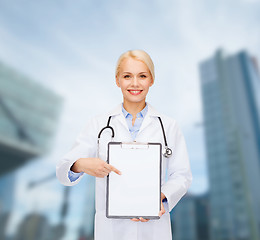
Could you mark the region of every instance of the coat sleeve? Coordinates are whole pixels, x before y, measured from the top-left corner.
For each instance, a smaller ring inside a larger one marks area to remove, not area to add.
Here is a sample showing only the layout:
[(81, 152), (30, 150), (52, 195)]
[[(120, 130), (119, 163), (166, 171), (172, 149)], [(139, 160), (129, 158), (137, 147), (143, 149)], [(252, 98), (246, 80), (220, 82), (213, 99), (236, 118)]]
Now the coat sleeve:
[(180, 129), (175, 122), (173, 126), (170, 130), (168, 135), (170, 147), (172, 149), (173, 153), (169, 159), (167, 173), (168, 179), (162, 187), (161, 191), (163, 192), (166, 197), (168, 202), (169, 212), (172, 210), (187, 191), (192, 181), (192, 176), (187, 149), (184, 137)]
[(87, 158), (94, 157), (96, 156), (97, 144), (97, 137), (95, 129), (97, 129), (96, 126), (94, 118), (87, 123), (87, 124), (85, 128), (80, 133), (76, 139), (76, 140), (70, 151), (63, 156), (59, 162), (56, 167), (56, 175), (59, 181), (66, 186), (72, 186), (76, 184), (80, 181), (83, 176), (82, 174), (77, 180), (71, 182), (68, 175), (71, 167), (75, 161), (76, 161), (80, 158)]

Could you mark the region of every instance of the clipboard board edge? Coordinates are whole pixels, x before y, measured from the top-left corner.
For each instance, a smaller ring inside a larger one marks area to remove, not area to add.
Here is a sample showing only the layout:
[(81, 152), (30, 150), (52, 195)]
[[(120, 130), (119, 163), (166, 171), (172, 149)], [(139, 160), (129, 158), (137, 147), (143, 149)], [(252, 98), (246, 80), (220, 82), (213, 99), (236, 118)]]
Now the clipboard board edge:
[[(106, 216), (107, 218), (128, 219), (134, 218), (136, 217), (124, 216), (115, 216), (109, 215), (108, 211), (109, 201), (108, 195), (109, 189), (109, 173), (107, 177), (106, 195)], [(159, 165), (160, 170), (159, 175), (160, 182), (159, 187), (159, 197), (160, 195), (159, 208), (161, 212), (161, 180), (162, 162), (162, 145), (161, 143), (149, 142), (144, 144), (153, 145), (159, 145), (160, 147), (160, 158)], [(109, 165), (109, 146), (112, 145), (122, 144), (122, 142), (110, 142), (108, 143), (107, 154), (107, 162)], [(138, 218), (140, 217), (152, 219), (160, 219), (160, 217), (158, 216), (140, 216), (136, 218)]]
[(145, 219), (155, 220), (159, 220), (161, 218), (158, 216), (118, 216), (110, 215), (106, 214), (107, 219), (108, 218), (115, 219), (126, 219), (139, 218), (141, 217)]

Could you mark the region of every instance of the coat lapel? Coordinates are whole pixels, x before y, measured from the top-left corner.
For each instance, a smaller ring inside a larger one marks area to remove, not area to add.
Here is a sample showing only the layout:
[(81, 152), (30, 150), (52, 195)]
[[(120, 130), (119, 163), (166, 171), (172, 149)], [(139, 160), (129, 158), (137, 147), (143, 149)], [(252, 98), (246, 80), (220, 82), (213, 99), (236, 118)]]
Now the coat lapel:
[(121, 124), (122, 122), (122, 124), (127, 130), (128, 132), (129, 130), (129, 129), (125, 118), (122, 112), (118, 117), (118, 120)]
[(147, 102), (148, 106), (148, 110), (146, 115), (143, 121), (140, 129), (138, 133), (139, 134), (141, 132), (152, 123), (152, 119), (153, 117), (157, 117), (160, 116), (158, 112), (156, 112), (154, 108), (148, 103)]
[(109, 116), (117, 116), (118, 121), (128, 130), (126, 131), (129, 131), (126, 120), (123, 114), (122, 109), (122, 103), (120, 103), (115, 109), (110, 112), (109, 111)]

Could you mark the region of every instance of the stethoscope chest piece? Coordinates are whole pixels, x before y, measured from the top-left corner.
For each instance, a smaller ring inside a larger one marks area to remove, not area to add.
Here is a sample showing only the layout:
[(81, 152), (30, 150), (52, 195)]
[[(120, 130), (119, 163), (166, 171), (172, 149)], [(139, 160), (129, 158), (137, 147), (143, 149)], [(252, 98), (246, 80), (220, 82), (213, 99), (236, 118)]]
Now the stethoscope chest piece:
[(171, 157), (172, 153), (172, 150), (170, 148), (166, 147), (165, 146), (163, 155), (166, 159), (167, 158)]

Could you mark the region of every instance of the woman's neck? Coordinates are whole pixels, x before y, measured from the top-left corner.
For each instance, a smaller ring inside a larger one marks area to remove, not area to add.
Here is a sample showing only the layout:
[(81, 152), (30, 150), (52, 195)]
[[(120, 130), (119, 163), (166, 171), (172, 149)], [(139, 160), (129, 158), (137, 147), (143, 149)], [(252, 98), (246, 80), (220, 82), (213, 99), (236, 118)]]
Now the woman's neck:
[(141, 102), (136, 103), (134, 102), (129, 102), (124, 100), (123, 105), (123, 106), (127, 112), (129, 112), (132, 116), (136, 116), (137, 114), (138, 113), (142, 111), (145, 107), (145, 100)]

